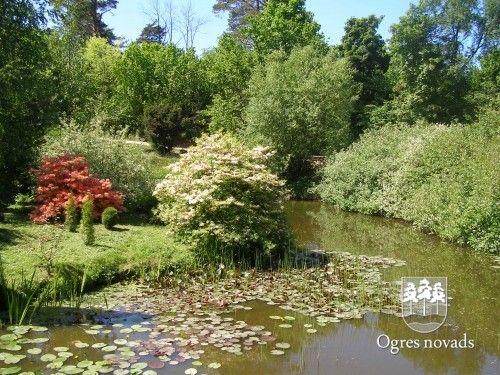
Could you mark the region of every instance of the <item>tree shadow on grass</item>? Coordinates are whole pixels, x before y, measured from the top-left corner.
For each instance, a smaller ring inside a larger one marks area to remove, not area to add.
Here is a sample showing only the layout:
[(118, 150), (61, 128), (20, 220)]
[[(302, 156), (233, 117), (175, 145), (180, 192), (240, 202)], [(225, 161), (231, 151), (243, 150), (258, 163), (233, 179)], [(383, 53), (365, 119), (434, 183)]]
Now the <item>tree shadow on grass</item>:
[(1, 228), (0, 229), (0, 244), (11, 245), (17, 244), (19, 240), (22, 236), (19, 231), (13, 229)]

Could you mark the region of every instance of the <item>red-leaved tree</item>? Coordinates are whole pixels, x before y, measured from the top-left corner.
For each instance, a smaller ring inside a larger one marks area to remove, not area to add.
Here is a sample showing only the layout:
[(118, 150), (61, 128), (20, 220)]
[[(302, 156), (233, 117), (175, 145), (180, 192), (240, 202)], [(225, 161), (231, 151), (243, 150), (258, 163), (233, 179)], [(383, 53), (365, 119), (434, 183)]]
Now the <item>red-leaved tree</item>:
[(72, 194), (78, 207), (81, 207), (82, 203), (86, 196), (91, 195), (94, 201), (94, 214), (95, 218), (99, 218), (103, 210), (107, 207), (115, 207), (118, 211), (123, 211), (123, 195), (117, 191), (113, 191), (111, 182), (107, 180), (95, 178), (90, 175), (88, 163), (83, 157), (72, 155), (64, 155), (44, 159), (40, 168), (33, 171), (37, 179), (36, 208), (30, 215), (31, 220), (37, 223), (43, 223), (63, 216), (65, 208), (69, 195)]

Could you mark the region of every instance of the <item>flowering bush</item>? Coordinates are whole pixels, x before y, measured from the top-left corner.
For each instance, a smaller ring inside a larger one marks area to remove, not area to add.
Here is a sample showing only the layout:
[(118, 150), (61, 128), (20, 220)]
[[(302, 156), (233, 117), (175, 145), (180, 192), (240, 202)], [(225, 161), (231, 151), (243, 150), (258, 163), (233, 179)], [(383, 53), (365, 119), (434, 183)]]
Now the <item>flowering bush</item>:
[(159, 202), (157, 213), (160, 219), (166, 223), (170, 231), (178, 235), (187, 242), (192, 244), (198, 257), (206, 261), (249, 261), (253, 264), (264, 256), (279, 255), (288, 244), (289, 236), (282, 207), (288, 195), (282, 180), (268, 170), (265, 163), (272, 153), (263, 147), (250, 149), (229, 135), (216, 134), (201, 136), (196, 145), (189, 148), (187, 153), (182, 155), (179, 161), (169, 166), (170, 171), (166, 178), (157, 185), (154, 193)]
[(114, 207), (119, 211), (123, 210), (123, 197), (121, 193), (112, 190), (112, 186), (110, 180), (102, 180), (90, 176), (88, 164), (83, 157), (71, 155), (64, 155), (59, 157), (47, 158), (42, 162), (40, 169), (34, 171), (37, 181), (36, 208), (29, 216), (34, 222), (41, 223), (60, 217), (64, 212), (70, 194), (73, 196), (78, 207), (81, 207), (86, 196), (91, 196), (94, 202), (94, 218), (99, 218), (103, 210), (107, 207)]

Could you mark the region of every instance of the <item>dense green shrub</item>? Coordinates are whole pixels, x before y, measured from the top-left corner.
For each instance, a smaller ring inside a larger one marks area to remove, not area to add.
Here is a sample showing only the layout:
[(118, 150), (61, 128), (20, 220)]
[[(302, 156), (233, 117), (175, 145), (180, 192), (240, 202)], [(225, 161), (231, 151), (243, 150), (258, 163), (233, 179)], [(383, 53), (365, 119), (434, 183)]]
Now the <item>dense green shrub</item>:
[(93, 219), (93, 201), (92, 197), (88, 196), (83, 203), (82, 207), (80, 227), (80, 232), (83, 238), (85, 245), (93, 245), (95, 241), (95, 233)]
[(310, 160), (313, 155), (320, 155), (347, 146), (350, 140), (350, 118), (358, 90), (357, 86), (353, 80), (353, 72), (346, 60), (336, 58), (333, 52), (326, 55), (309, 46), (302, 49), (294, 49), (288, 58), (283, 52), (276, 52), (267, 59), (266, 63), (256, 70), (251, 79), (249, 90), (249, 103), (245, 115), (247, 124), (246, 136), (258, 144), (269, 146), (277, 151), (273, 159), (276, 170), (290, 181), (305, 174), (310, 167)]
[(76, 232), (78, 225), (78, 214), (76, 202), (74, 196), (70, 194), (67, 201), (65, 209), (65, 225), (67, 229), (71, 232)]
[(116, 68), (117, 83), (110, 110), (116, 113), (119, 120), (118, 125), (121, 129), (126, 128), (128, 132), (142, 136), (146, 134), (143, 120), (145, 108), (162, 101), (178, 105), (183, 111), (191, 114), (204, 109), (210, 98), (204, 70), (200, 60), (192, 50), (185, 51), (172, 45), (164, 46), (157, 43), (133, 43), (125, 51)]
[(103, 212), (101, 217), (102, 223), (106, 229), (111, 230), (117, 224), (118, 220), (118, 211), (116, 208), (112, 207), (107, 207)]
[(500, 210), (498, 206), (500, 173), (497, 166), (497, 159), (500, 152), (500, 128), (498, 111), (491, 111), (482, 115), (477, 123), (465, 126), (460, 125), (448, 126), (421, 123), (414, 126), (402, 125), (386, 126), (363, 135), (360, 141), (348, 149), (333, 156), (324, 170), (324, 178), (317, 190), (324, 200), (335, 204), (345, 209), (369, 213), (378, 213), (411, 221), (420, 229), (432, 231), (447, 239), (470, 245), (476, 249), (498, 252), (500, 248)]
[(191, 136), (195, 134), (197, 115), (184, 111), (179, 105), (163, 102), (147, 107), (144, 114), (144, 125), (147, 134), (154, 148), (161, 154), (166, 154), (170, 152), (173, 147), (191, 138)]
[(182, 155), (179, 161), (171, 165), (168, 176), (156, 186), (155, 195), (159, 202), (157, 213), (160, 219), (166, 223), (170, 232), (178, 235), (186, 242), (191, 244), (197, 257), (203, 261), (246, 261), (255, 263), (271, 256), (279, 257), (289, 244), (289, 237), (283, 210), (283, 205), (287, 195), (284, 186), (284, 182), (266, 168), (266, 162), (271, 153), (265, 148), (248, 149), (242, 143), (231, 136), (217, 133), (211, 136), (205, 135), (200, 138), (195, 146), (190, 147), (187, 153)]
[(59, 129), (49, 134), (42, 149), (42, 155), (51, 157), (65, 154), (82, 155), (89, 164), (91, 175), (103, 179), (109, 179), (112, 183), (114, 188), (124, 194), (126, 207), (133, 210), (148, 212), (154, 204), (152, 192), (157, 181), (153, 167), (145, 158), (144, 146), (132, 144), (119, 134), (112, 136), (102, 131), (98, 124), (92, 124), (84, 128), (80, 128), (74, 124), (65, 124)]

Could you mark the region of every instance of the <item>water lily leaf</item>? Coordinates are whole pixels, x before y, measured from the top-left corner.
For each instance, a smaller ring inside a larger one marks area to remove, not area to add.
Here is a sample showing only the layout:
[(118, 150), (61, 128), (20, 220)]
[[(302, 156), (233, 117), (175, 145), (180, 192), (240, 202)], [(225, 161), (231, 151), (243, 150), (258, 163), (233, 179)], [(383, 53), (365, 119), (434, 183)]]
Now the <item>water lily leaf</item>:
[(27, 353), (34, 355), (37, 355), (41, 353), (43, 351), (39, 348), (31, 348), (27, 350)]
[(67, 347), (54, 347), (53, 350), (57, 352), (66, 352), (70, 349)]
[(217, 362), (213, 362), (209, 364), (208, 363), (208, 368), (216, 369), (221, 367), (221, 364)]
[(292, 346), (288, 343), (284, 342), (279, 342), (281, 343), (277, 343), (274, 345), (278, 348), (283, 349), (287, 349), (291, 347)]
[(117, 346), (113, 345), (108, 345), (110, 346), (106, 346), (102, 348), (102, 351), (109, 352), (115, 351), (117, 348)]
[(141, 370), (147, 367), (147, 363), (143, 362), (138, 362), (136, 363), (135, 363), (131, 365), (131, 369), (140, 370)]
[(65, 374), (67, 374), (69, 375), (82, 373), (84, 371), (83, 369), (73, 365), (69, 365), (61, 368), (60, 371)]
[(202, 366), (203, 363), (200, 361), (193, 361), (191, 364), (194, 366)]
[(125, 345), (127, 344), (127, 340), (123, 339), (115, 339), (114, 342), (116, 345)]
[(43, 362), (51, 362), (55, 360), (57, 358), (56, 355), (52, 354), (45, 354), (41, 356), (40, 359)]
[(35, 344), (48, 342), (49, 340), (49, 338), (35, 338), (31, 340), (31, 343), (35, 343)]
[(269, 352), (273, 355), (283, 355), (285, 352), (281, 350), (272, 350)]
[(20, 367), (9, 367), (5, 368), (0, 368), (0, 375), (8, 375), (15, 374), (21, 371), (23, 369)]
[(194, 368), (190, 368), (186, 369), (184, 373), (187, 375), (196, 375), (198, 372), (198, 370)]
[(80, 368), (87, 368), (92, 365), (93, 365), (94, 362), (89, 360), (84, 360), (79, 362), (78, 362), (76, 366)]
[(289, 324), (284, 323), (286, 324), (280, 324), (279, 327), (284, 328), (290, 328), (293, 326)]
[(157, 375), (157, 372), (153, 370), (147, 370), (143, 372), (143, 375)]
[(310, 328), (306, 330), (307, 333), (312, 334), (317, 332), (317, 330), (312, 328)]
[(96, 335), (100, 333), (98, 332), (100, 331), (96, 330), (88, 329), (90, 330), (85, 330), (85, 334), (86, 333), (90, 335)]
[(74, 343), (74, 346), (78, 348), (85, 348), (89, 347), (89, 344), (88, 343), (80, 342), (79, 341)]

